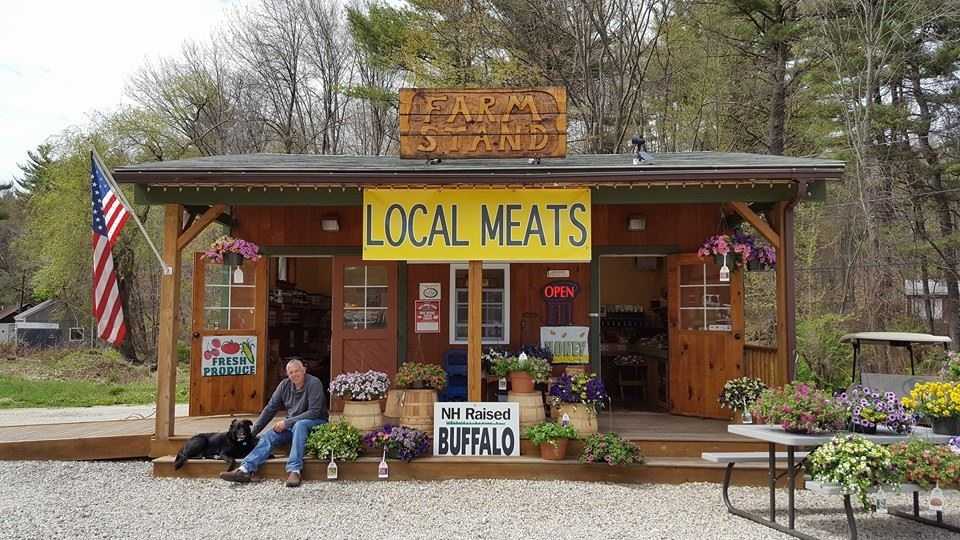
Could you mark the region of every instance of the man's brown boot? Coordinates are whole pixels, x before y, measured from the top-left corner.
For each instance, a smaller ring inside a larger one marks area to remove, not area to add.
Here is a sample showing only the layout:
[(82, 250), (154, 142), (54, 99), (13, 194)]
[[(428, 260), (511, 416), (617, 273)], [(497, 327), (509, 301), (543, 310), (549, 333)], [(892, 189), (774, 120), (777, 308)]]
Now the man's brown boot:
[(301, 485), (301, 477), (300, 472), (294, 471), (289, 473), (286, 483), (286, 487), (297, 487)]
[(244, 471), (238, 468), (234, 470), (220, 473), (219, 477), (224, 480), (241, 483), (247, 483), (251, 481), (251, 474)]

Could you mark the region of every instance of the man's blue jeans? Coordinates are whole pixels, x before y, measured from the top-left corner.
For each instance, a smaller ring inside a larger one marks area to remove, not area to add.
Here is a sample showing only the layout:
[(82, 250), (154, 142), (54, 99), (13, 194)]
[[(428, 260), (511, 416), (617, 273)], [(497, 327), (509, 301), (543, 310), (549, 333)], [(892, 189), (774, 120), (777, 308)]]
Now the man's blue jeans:
[(306, 441), (310, 432), (314, 427), (327, 423), (327, 419), (310, 419), (308, 420), (300, 420), (295, 423), (292, 430), (287, 428), (281, 432), (275, 432), (270, 424), (261, 432), (258, 445), (240, 462), (244, 469), (251, 473), (255, 472), (269, 457), (275, 447), (290, 444), (290, 452), (286, 466), (286, 472), (302, 472)]

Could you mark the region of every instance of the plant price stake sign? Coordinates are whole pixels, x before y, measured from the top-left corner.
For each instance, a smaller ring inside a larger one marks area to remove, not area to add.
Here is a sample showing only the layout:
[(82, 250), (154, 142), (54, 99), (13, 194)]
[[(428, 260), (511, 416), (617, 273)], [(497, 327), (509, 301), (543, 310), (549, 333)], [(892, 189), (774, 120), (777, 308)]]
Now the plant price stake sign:
[(462, 456), (469, 457), (492, 456), (520, 456), (519, 403), (513, 402), (435, 402), (434, 410), (433, 456)]

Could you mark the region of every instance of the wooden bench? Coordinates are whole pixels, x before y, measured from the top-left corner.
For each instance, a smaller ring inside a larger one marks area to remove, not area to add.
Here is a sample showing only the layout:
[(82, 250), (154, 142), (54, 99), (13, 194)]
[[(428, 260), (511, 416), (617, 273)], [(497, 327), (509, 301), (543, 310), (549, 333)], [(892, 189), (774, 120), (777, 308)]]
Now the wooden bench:
[[(943, 519), (943, 513), (938, 511), (935, 519), (930, 519), (920, 515), (919, 493), (929, 491), (916, 484), (902, 484), (895, 490), (890, 490), (890, 493), (899, 493), (912, 494), (912, 512), (905, 512), (888, 508), (887, 513), (892, 515), (954, 532), (960, 533), (960, 527), (945, 523)], [(848, 524), (849, 538), (853, 540), (857, 540), (858, 534), (851, 502), (851, 495), (844, 493), (838, 485), (825, 485), (815, 480), (806, 480), (806, 489), (828, 495), (838, 495), (843, 496), (844, 508)]]

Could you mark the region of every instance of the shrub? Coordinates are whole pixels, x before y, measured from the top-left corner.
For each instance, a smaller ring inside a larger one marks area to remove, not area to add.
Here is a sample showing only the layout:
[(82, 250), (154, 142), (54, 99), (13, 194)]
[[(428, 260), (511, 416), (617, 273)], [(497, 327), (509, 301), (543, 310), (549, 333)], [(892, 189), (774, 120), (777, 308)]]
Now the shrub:
[(571, 425), (563, 425), (553, 422), (543, 422), (526, 429), (525, 436), (535, 445), (549, 444), (556, 447), (558, 439), (574, 439), (578, 438), (576, 431)]
[(406, 362), (401, 366), (396, 375), (394, 380), (396, 388), (431, 388), (439, 391), (446, 387), (446, 374), (442, 367), (434, 364), (430, 364), (411, 362)]
[(362, 449), (362, 435), (360, 431), (346, 422), (340, 422), (324, 424), (313, 428), (307, 440), (306, 447), (308, 452), (321, 459), (329, 459), (332, 453), (335, 458), (352, 462), (358, 458)]
[(602, 434), (595, 434), (586, 439), (584, 449), (579, 458), (579, 463), (606, 463), (610, 465), (623, 465), (637, 463), (643, 463), (644, 459), (638, 447), (632, 443), (623, 439), (617, 433), (606, 433)]
[(823, 388), (836, 389), (845, 388), (849, 381), (852, 364), (852, 348), (849, 344), (840, 342), (840, 338), (845, 334), (844, 326), (847, 321), (845, 317), (833, 313), (819, 316), (806, 318), (797, 321), (797, 350), (800, 357), (797, 372), (797, 380), (814, 383)]

